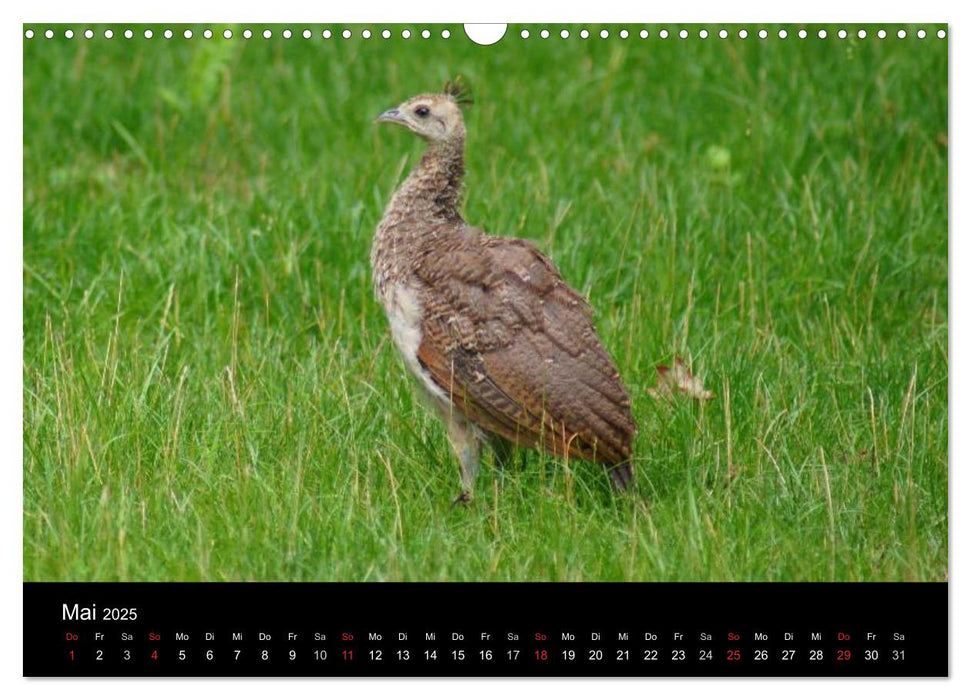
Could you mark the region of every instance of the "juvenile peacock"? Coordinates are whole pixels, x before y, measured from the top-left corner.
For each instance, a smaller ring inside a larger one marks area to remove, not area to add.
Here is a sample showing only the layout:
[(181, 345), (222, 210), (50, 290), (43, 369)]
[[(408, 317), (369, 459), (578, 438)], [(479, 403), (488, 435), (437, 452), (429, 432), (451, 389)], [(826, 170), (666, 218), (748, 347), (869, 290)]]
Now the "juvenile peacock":
[(628, 396), (616, 368), (593, 327), (592, 310), (584, 298), (565, 283), (553, 263), (530, 242), (489, 235), (463, 221), (457, 209), (464, 177), (464, 89), (449, 83), (442, 94), (421, 94), (379, 115), (377, 121), (403, 125), (429, 144), (420, 162), (394, 194), (377, 229), (370, 256), (375, 294), (386, 310), (394, 344), (447, 425), (450, 441), (459, 459), (462, 490), (455, 502), (471, 501), (482, 444), (490, 444), (502, 460), (512, 443), (604, 464), (618, 492), (632, 484), (632, 441), (636, 431)]

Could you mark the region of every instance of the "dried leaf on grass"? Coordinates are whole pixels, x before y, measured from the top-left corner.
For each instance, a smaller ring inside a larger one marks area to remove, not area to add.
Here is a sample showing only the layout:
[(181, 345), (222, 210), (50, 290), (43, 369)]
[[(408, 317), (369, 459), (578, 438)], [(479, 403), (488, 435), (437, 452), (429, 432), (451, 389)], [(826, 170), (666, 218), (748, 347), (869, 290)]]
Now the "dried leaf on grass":
[(656, 398), (669, 397), (675, 394), (683, 394), (695, 399), (706, 401), (714, 398), (714, 394), (704, 388), (701, 378), (693, 375), (680, 357), (676, 357), (673, 367), (662, 365), (657, 365), (658, 377), (656, 386), (648, 390), (649, 394)]

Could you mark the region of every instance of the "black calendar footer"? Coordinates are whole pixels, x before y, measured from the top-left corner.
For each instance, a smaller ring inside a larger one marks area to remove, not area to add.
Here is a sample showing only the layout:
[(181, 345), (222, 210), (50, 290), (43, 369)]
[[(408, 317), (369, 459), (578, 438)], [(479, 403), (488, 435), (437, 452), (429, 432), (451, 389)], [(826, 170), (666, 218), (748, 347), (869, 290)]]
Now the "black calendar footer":
[(278, 583), (24, 583), (24, 676), (622, 676), (645, 677), (698, 676), (948, 676), (948, 585), (944, 583)]

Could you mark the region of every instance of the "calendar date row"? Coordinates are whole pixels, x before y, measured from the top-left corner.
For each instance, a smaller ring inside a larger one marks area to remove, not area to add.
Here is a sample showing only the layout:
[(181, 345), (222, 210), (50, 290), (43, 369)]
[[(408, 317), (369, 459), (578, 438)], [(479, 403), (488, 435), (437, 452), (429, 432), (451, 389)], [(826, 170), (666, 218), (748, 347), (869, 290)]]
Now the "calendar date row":
[(750, 661), (756, 663), (772, 661), (821, 663), (828, 661), (848, 663), (854, 660), (904, 662), (907, 654), (906, 647), (885, 648), (869, 647), (856, 650), (852, 648), (656, 648), (484, 648), (369, 648), (279, 647), (228, 648), (216, 647), (148, 647), (136, 649), (130, 647), (114, 648), (97, 647), (92, 649), (68, 648), (67, 654), (70, 661), (173, 662), (244, 662), (310, 661), (318, 663), (407, 663), (415, 661), (430, 663), (447, 660), (456, 663), (474, 660), (478, 662), (526, 662), (543, 663), (554, 661), (565, 663), (640, 662), (653, 663), (667, 661), (675, 663), (693, 661), (702, 663), (720, 660), (729, 664)]

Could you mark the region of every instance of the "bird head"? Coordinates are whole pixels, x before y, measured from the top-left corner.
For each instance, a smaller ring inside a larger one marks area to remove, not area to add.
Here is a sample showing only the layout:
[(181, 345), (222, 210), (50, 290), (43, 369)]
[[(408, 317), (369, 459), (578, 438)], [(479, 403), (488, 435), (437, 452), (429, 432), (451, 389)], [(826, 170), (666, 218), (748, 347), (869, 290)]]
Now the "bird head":
[(461, 107), (472, 103), (466, 87), (458, 82), (447, 82), (443, 92), (436, 94), (423, 94), (412, 97), (401, 104), (380, 114), (375, 120), (404, 126), (430, 143), (440, 143), (453, 141), (464, 137), (464, 127)]

